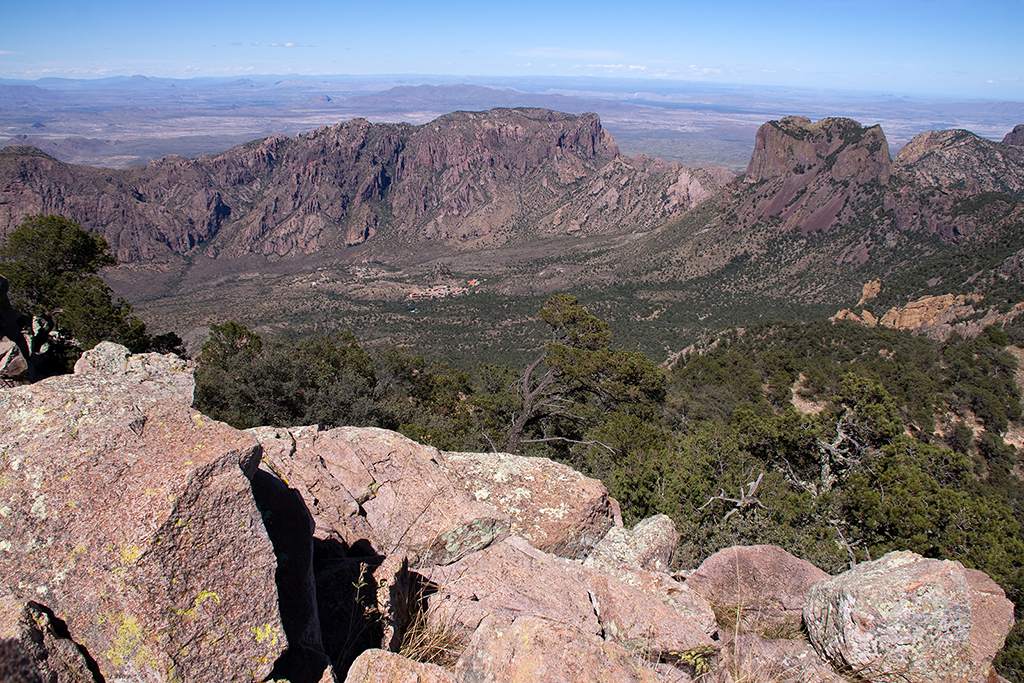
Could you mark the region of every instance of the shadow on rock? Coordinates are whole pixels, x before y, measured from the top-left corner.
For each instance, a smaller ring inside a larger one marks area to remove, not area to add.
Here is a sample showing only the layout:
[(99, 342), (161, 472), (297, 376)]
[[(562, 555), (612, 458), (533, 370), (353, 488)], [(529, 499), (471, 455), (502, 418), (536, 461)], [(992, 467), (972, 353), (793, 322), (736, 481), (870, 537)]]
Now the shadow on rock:
[(275, 678), (284, 678), (294, 683), (317, 683), (330, 663), (324, 649), (318, 611), (317, 587), (314, 576), (313, 520), (300, 494), (275, 476), (259, 469), (252, 479), (253, 494), (274, 549), (277, 561), (275, 579), (278, 591), (282, 624), (289, 643), (288, 649), (277, 661), (271, 676)]

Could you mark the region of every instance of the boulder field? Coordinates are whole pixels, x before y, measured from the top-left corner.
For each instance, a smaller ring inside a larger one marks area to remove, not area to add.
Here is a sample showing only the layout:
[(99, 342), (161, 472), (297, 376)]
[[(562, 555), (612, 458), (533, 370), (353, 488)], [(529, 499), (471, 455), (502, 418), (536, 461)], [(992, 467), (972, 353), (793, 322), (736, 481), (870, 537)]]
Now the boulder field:
[(236, 430), (192, 410), (192, 367), (173, 356), (130, 353), (106, 342), (83, 356), (73, 374), (0, 390), (0, 677), (3, 681), (188, 683), (235, 681), (575, 682), (800, 681), (887, 680), (987, 683), (999, 679), (991, 664), (1013, 622), (1013, 606), (989, 576), (956, 563), (896, 552), (833, 577), (775, 546), (727, 547), (690, 572), (671, 570), (677, 533), (670, 519), (659, 515), (628, 529), (602, 484), (551, 460), (502, 454), (445, 453), (382, 429), (301, 427)]

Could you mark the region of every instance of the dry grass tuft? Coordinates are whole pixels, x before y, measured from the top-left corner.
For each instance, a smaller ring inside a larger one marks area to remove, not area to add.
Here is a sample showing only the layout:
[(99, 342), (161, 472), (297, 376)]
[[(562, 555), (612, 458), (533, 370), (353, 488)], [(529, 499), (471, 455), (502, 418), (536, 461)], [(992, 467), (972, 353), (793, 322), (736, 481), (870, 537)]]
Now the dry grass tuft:
[(399, 650), (399, 654), (413, 660), (437, 665), (453, 671), (456, 662), (466, 648), (467, 640), (465, 632), (453, 618), (448, 617), (432, 619), (428, 610), (420, 610), (414, 616), (404, 632)]

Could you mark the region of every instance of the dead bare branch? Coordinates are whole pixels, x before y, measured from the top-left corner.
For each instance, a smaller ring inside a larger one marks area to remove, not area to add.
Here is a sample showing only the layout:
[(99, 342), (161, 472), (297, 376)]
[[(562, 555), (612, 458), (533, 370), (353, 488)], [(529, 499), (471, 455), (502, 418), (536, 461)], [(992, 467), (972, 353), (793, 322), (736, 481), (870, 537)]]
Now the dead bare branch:
[(482, 434), (489, 444), (492, 450), (492, 453), (496, 453), (498, 452), (493, 442), (489, 436), (486, 432), (482, 432)]
[(575, 444), (588, 445), (598, 445), (608, 450), (609, 452), (614, 453), (618, 452), (618, 450), (602, 442), (596, 440), (584, 441), (575, 440), (564, 437), (547, 437), (549, 438), (531, 439), (525, 439), (518, 442), (521, 444), (546, 442), (555, 441), (563, 441)]
[(731, 503), (735, 506), (725, 514), (722, 521), (726, 521), (733, 514), (738, 511), (751, 507), (758, 507), (763, 509), (767, 509), (754, 494), (762, 480), (764, 472), (761, 472), (755, 481), (748, 483), (749, 490), (745, 492), (743, 486), (740, 487), (740, 498), (732, 498), (726, 497), (724, 489), (720, 489), (719, 495), (711, 497), (706, 503), (697, 509), (702, 510), (716, 500)]

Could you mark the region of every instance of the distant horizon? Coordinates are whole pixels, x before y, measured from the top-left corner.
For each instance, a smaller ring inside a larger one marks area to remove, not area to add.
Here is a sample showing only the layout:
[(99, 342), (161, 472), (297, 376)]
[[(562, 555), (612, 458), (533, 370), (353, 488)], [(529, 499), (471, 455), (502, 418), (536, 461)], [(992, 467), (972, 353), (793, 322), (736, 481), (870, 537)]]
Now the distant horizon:
[(512, 5), (451, 0), (442, 4), (394, 0), (385, 13), (369, 5), (341, 0), (297, 0), (286, 9), (265, 0), (186, 0), (170, 5), (112, 0), (87, 4), (72, 0), (50, 0), (42, 4), (12, 3), (5, 10), (5, 31), (0, 31), (0, 79), (33, 81), (49, 77), (83, 79), (139, 75), (155, 78), (274, 76), (307, 78), (334, 74), (361, 78), (403, 73), (424, 78), (510, 78), (587, 77), (635, 78), (638, 82), (674, 81), (752, 87), (812, 89), (993, 101), (1024, 101), (1024, 2), (1013, 0), (841, 0), (825, 3), (795, 0), (783, 4), (733, 0), (712, 4), (649, 0), (627, 6), (606, 0), (583, 2), (524, 0)]
[[(93, 76), (42, 76), (38, 78), (15, 78), (0, 76), (0, 84), (23, 84), (28, 85), (59, 81), (96, 83), (104, 81), (114, 82), (142, 78), (155, 82), (174, 81), (197, 83), (201, 82), (264, 81), (271, 83), (282, 80), (299, 80), (314, 83), (337, 83), (348, 81), (387, 84), (385, 90), (404, 85), (412, 86), (427, 85), (470, 85), (484, 87), (517, 89), (533, 80), (567, 84), (574, 81), (591, 81), (603, 85), (618, 84), (622, 92), (634, 90), (624, 85), (636, 85), (639, 92), (666, 91), (676, 93), (683, 92), (679, 88), (698, 93), (714, 90), (723, 90), (746, 94), (752, 91), (807, 93), (820, 92), (838, 96), (883, 98), (916, 102), (1010, 102), (1017, 103), (1024, 102), (1024, 92), (1017, 97), (977, 96), (932, 92), (895, 92), (857, 88), (710, 81), (629, 76), (554, 75), (530, 74), (514, 76), (401, 73), (359, 74), (334, 73), (326, 74), (272, 73), (250, 73), (235, 75), (162, 76), (143, 73), (127, 73)], [(520, 92), (546, 92), (538, 89), (531, 88)]]

